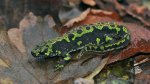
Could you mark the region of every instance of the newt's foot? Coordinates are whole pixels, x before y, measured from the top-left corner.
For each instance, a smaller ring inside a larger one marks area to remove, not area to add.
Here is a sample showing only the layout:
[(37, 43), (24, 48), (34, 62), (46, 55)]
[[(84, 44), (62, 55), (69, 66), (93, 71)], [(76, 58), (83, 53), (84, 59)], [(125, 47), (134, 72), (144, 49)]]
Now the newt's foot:
[(60, 59), (58, 63), (55, 67), (55, 71), (60, 70), (62, 70), (69, 61), (71, 58), (69, 54), (66, 54), (66, 56), (64, 58)]

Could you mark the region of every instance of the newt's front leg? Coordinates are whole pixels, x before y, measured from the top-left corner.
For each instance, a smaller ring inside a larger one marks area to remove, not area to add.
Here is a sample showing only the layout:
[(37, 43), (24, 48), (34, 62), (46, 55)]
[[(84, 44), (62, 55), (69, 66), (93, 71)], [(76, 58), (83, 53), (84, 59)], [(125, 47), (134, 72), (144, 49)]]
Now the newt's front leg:
[(68, 53), (64, 56), (63, 57), (58, 63), (55, 67), (55, 71), (63, 69), (66, 64), (71, 60), (71, 55)]

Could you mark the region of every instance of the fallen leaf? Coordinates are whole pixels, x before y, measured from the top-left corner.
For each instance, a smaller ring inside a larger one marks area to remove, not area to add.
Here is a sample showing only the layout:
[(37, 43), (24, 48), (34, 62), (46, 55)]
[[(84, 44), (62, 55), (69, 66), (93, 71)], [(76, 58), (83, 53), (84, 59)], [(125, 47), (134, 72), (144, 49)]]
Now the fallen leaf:
[(58, 32), (60, 32), (60, 34), (62, 34), (72, 29), (73, 28), (78, 27), (76, 26), (80, 26), (86, 24), (91, 24), (96, 22), (100, 22), (113, 21), (111, 22), (117, 21), (121, 21), (120, 17), (115, 13), (103, 10), (88, 9), (87, 10), (83, 12), (80, 16), (77, 17), (72, 19), (65, 24)]
[[(141, 21), (144, 25), (149, 27), (150, 25), (150, 20), (149, 19), (150, 15), (149, 17), (150, 10), (145, 9), (147, 8), (136, 6), (138, 5), (132, 5), (131, 3), (131, 5), (127, 7), (125, 11), (127, 12), (125, 13), (127, 13), (132, 16), (132, 17), (137, 19)], [(148, 14), (147, 15), (147, 13), (148, 13)]]
[(94, 77), (95, 83), (96, 84), (103, 84), (101, 83), (108, 84), (108, 83), (113, 84), (115, 81), (116, 83), (114, 84), (129, 84), (134, 83), (134, 79), (135, 79), (134, 75), (133, 71), (134, 72), (133, 68), (134, 66), (134, 59), (132, 58), (131, 58), (118, 62), (114, 63), (105, 67), (101, 72)]
[(82, 0), (82, 2), (86, 4), (91, 6), (95, 6), (96, 4), (95, 0)]
[[(7, 31), (6, 31), (4, 26), (4, 29), (2, 25), (0, 28), (1, 29), (0, 32), (0, 58), (4, 60), (2, 61), (6, 61), (4, 62), (8, 64), (6, 65), (9, 65), (9, 68), (1, 69), (0, 72), (0, 78), (5, 78), (6, 76), (13, 80), (16, 80), (12, 82), (15, 82), (15, 84), (19, 83), (19, 84), (24, 82), (25, 83), (29, 84), (34, 83), (36, 84), (40, 82), (38, 78), (37, 80), (35, 76), (34, 78), (34, 75), (30, 72), (35, 72), (37, 71), (34, 71), (32, 66), (31, 65), (28, 61), (29, 57), (28, 59), (29, 55), (28, 57), (27, 54), (23, 54), (17, 49), (15, 45), (11, 43), (9, 38), (8, 37)], [(38, 70), (38, 73), (35, 73), (38, 75), (39, 72)], [(44, 77), (41, 75), (41, 73), (39, 76)], [(32, 80), (33, 81), (28, 81), (28, 80)], [(43, 77), (42, 79), (42, 80), (44, 79)], [(3, 83), (3, 80), (2, 81)]]
[(145, 6), (140, 6), (138, 5), (142, 3), (142, 0), (136, 0), (132, 1), (126, 0), (125, 2), (129, 3), (125, 5), (126, 4), (121, 4), (117, 1), (119, 0), (107, 0), (103, 1), (99, 0), (99, 1), (97, 0), (97, 3), (102, 3), (97, 5), (105, 10), (110, 10), (114, 12), (116, 12), (117, 9), (117, 13), (121, 16), (122, 16), (122, 19), (127, 22), (129, 23), (135, 21), (133, 22), (137, 24), (139, 23), (143, 23), (143, 25), (149, 27), (150, 25), (150, 21), (149, 19), (150, 15), (150, 11), (149, 9), (144, 7)]
[(8, 64), (1, 59), (0, 60), (0, 66), (2, 66), (8, 68), (10, 66)]
[(26, 28), (28, 28), (32, 26), (35, 26), (37, 23), (37, 18), (38, 20), (37, 16), (36, 16), (31, 12), (30, 12), (20, 21), (19, 26), (20, 31), (22, 31)]
[(148, 74), (142, 73), (140, 73), (136, 75), (135, 84), (150, 84), (149, 78), (150, 80), (150, 75)]
[(71, 27), (72, 27), (74, 23), (84, 20), (87, 16), (90, 11), (90, 9), (88, 9), (85, 11), (79, 16), (67, 22), (64, 26)]
[(14, 84), (12, 80), (13, 79), (7, 78), (3, 78), (5, 79), (0, 79), (0, 84)]
[(70, 6), (74, 7), (75, 6), (79, 4), (80, 4), (81, 0), (67, 0)]
[(100, 72), (105, 66), (106, 65), (109, 58), (110, 57), (107, 57), (103, 59), (102, 58), (101, 62), (92, 73), (87, 76), (83, 78), (79, 78), (75, 79), (74, 83), (77, 84), (94, 84), (94, 78), (99, 72), (100, 74)]
[(11, 28), (13, 29), (8, 30), (8, 35), (12, 43), (16, 46), (19, 51), (20, 49), (20, 52), (25, 53), (26, 51), (25, 47), (23, 43), (22, 33), (19, 29), (15, 28)]

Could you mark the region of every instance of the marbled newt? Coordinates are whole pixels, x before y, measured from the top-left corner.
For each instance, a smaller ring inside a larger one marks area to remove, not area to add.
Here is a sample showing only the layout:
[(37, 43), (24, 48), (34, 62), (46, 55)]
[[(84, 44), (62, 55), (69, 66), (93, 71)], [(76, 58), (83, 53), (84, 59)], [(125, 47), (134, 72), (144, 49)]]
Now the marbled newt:
[(130, 42), (130, 34), (126, 27), (113, 22), (98, 22), (100, 23), (89, 24), (77, 27), (67, 33), (64, 34), (60, 37), (56, 37), (58, 38), (51, 39), (46, 42), (44, 42), (40, 45), (36, 46), (31, 52), (32, 55), (37, 58), (56, 57), (61, 57), (62, 59), (55, 67), (56, 70), (58, 70), (64, 67), (64, 65), (68, 63), (68, 61), (70, 61), (72, 57), (72, 53), (77, 52), (75, 51), (80, 51), (80, 54), (84, 53), (82, 52), (92, 51), (96, 52), (103, 53), (119, 49), (126, 47)]

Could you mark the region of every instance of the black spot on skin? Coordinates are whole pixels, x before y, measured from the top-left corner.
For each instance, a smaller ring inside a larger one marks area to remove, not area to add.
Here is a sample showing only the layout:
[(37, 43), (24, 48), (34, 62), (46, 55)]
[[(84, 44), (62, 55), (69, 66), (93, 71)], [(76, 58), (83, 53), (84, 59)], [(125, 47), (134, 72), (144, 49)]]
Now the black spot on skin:
[(80, 34), (82, 33), (82, 30), (77, 30), (77, 33)]
[(90, 27), (88, 26), (85, 28), (88, 30), (90, 30)]
[(123, 28), (123, 26), (121, 25), (116, 26), (119, 28)]
[(68, 37), (70, 41), (74, 36), (73, 34), (69, 34)]
[(48, 51), (47, 47), (46, 50), (45, 48), (43, 52), (40, 52), (41, 55), (46, 55), (44, 54)]
[(72, 49), (72, 44), (69, 42), (70, 43), (66, 42), (67, 41), (63, 39), (62, 41), (58, 41), (56, 42), (52, 45), (53, 51), (57, 51), (58, 50), (63, 52), (63, 53), (67, 52)]
[(115, 25), (110, 25), (111, 27), (115, 27)]
[(109, 27), (107, 26), (103, 26), (103, 29), (109, 29)]
[(122, 37), (120, 36), (114, 36), (113, 39), (117, 41), (122, 39)]

